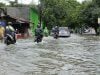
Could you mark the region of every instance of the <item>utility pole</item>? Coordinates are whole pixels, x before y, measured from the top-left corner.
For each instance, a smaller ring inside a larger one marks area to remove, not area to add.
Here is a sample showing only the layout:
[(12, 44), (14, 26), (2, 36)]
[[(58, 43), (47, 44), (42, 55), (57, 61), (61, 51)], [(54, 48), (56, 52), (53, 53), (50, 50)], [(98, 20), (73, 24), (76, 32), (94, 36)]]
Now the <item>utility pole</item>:
[(42, 17), (42, 13), (41, 4), (40, 2), (40, 25), (42, 25), (42, 20), (41, 22)]
[(39, 17), (40, 27), (42, 24), (42, 6), (40, 1), (38, 1), (39, 11)]

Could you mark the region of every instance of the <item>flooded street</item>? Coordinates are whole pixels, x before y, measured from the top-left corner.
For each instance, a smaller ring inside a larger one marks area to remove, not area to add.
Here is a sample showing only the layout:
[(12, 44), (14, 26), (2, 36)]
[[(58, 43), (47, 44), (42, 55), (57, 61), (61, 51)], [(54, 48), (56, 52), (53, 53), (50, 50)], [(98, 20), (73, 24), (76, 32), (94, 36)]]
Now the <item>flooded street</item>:
[(44, 38), (42, 43), (37, 44), (36, 42), (35, 44), (33, 39), (31, 39), (17, 40), (17, 43), (15, 45), (11, 45), (7, 46), (3, 44), (0, 43), (0, 75), (100, 75), (100, 37), (94, 36), (81, 36), (72, 34), (72, 36), (68, 38), (65, 38), (53, 39), (53, 37), (46, 37)]

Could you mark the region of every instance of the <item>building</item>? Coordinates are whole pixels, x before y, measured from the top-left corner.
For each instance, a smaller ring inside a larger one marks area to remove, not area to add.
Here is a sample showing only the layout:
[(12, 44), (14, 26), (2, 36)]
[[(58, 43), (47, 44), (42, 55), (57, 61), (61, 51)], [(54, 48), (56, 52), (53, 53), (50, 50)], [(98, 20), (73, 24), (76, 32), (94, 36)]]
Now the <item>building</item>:
[(8, 22), (12, 22), (14, 24), (12, 25), (17, 32), (17, 38), (25, 38), (29, 37), (29, 34), (28, 29), (30, 28), (29, 15), (29, 8), (27, 7), (9, 7), (5, 8), (1, 8), (0, 12), (1, 11), (0, 15), (1, 13), (0, 18), (1, 23), (4, 22), (5, 22), (6, 26)]
[[(0, 12), (1, 10), (0, 15), (0, 21), (4, 21), (7, 26), (7, 22), (9, 22), (9, 21), (13, 23), (13, 27), (17, 30), (17, 34), (18, 38), (27, 38), (29, 35), (29, 30), (28, 32), (29, 28), (32, 30), (32, 34), (34, 35), (34, 31), (37, 26), (39, 22), (39, 14), (38, 13), (34, 8), (25, 6), (26, 7), (12, 7), (0, 8), (1, 9)], [(44, 29), (45, 25), (44, 22), (42, 20), (42, 26)]]

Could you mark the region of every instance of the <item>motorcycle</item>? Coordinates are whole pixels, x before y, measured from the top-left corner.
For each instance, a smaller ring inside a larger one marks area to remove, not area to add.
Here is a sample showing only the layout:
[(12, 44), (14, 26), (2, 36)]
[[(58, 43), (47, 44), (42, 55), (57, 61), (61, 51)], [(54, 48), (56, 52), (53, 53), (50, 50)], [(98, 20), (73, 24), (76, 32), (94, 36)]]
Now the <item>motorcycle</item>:
[(38, 43), (43, 41), (42, 40), (43, 36), (41, 35), (39, 35), (35, 37), (35, 41), (33, 41)]
[(7, 34), (6, 34), (4, 43), (7, 45), (14, 44), (16, 43), (15, 32), (13, 35)]
[(53, 35), (54, 39), (58, 39), (58, 33), (56, 31)]

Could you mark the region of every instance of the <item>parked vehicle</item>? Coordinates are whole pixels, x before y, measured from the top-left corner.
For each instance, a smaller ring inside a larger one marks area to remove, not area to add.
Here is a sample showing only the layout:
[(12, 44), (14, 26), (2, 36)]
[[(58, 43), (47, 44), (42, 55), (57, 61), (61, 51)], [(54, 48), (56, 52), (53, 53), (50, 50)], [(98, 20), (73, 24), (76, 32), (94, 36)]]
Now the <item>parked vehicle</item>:
[(59, 35), (57, 36), (62, 37), (70, 37), (70, 35), (71, 35), (69, 30), (68, 27), (59, 27)]

